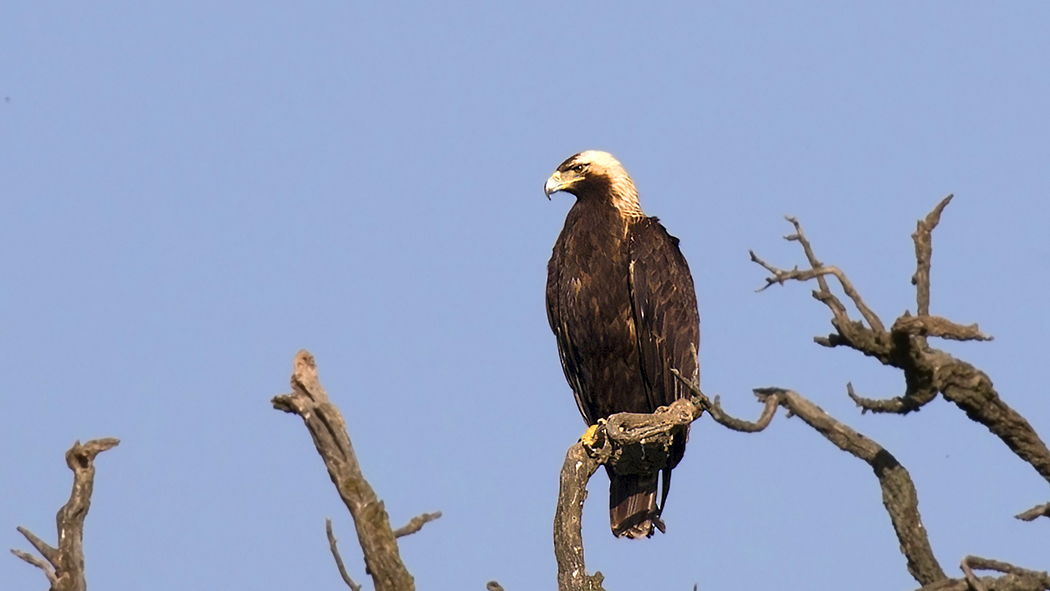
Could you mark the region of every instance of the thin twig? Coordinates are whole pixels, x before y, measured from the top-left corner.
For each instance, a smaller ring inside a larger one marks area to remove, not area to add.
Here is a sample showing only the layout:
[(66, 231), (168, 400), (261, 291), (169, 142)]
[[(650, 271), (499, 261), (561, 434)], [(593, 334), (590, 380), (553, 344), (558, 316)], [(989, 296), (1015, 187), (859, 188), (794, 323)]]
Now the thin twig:
[(675, 368), (670, 368), (670, 371), (675, 378), (689, 389), (693, 398), (693, 403), (701, 412), (706, 411), (710, 411), (714, 405), (710, 399), (700, 390), (699, 386), (692, 381), (684, 376)]
[[(806, 237), (799, 222), (795, 216), (785, 216), (785, 219), (791, 223), (794, 227), (796, 233), (783, 237), (788, 241), (798, 241), (802, 247), (807, 260), (812, 268), (818, 269), (824, 266), (817, 258), (811, 244)], [(829, 286), (823, 278), (818, 278), (818, 285), (822, 291), (829, 292)]]
[[(834, 266), (823, 266), (816, 268), (801, 270), (797, 266), (789, 271), (779, 269), (759, 258), (753, 251), (749, 251), (753, 262), (759, 264), (773, 275), (765, 279), (766, 285), (755, 291), (760, 292), (775, 284), (783, 285), (787, 281), (794, 280), (802, 282), (815, 279), (825, 285), (824, 276), (831, 275), (836, 278), (845, 293), (851, 300), (874, 331), (879, 332), (885, 332), (884, 325), (876, 314), (869, 308), (843, 271)], [(814, 293), (814, 297), (827, 305), (833, 312), (834, 316), (842, 322), (848, 322), (848, 314), (845, 308), (837, 298), (828, 290), (822, 288), (819, 292)]]
[(352, 591), (360, 591), (362, 586), (357, 584), (350, 578), (337, 547), (337, 540), (334, 535), (331, 519), (326, 517), (326, 533), (330, 545), (330, 549), (337, 566), (339, 573), (344, 581)]

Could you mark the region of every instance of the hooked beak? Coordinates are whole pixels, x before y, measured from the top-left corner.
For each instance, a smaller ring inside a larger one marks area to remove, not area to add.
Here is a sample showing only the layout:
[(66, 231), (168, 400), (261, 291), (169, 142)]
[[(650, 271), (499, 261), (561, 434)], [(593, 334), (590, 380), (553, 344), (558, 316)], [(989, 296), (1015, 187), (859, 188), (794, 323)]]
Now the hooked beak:
[(544, 188), (545, 193), (549, 201), (552, 194), (563, 189), (566, 185), (561, 178), (561, 173), (556, 171), (546, 182)]

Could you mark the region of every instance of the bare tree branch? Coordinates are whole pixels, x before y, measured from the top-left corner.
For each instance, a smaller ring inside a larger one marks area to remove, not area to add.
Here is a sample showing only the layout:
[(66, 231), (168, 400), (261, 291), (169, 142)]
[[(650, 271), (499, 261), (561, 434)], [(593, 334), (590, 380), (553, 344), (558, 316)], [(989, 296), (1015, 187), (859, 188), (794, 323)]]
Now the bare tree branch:
[[(999, 591), (1007, 589), (1043, 591), (1050, 590), (1050, 576), (1045, 572), (1034, 571), (1015, 566), (1009, 563), (973, 556), (967, 556), (961, 561), (960, 568), (964, 573), (965, 579), (975, 591)], [(979, 579), (973, 574), (973, 569), (980, 570), (991, 570), (1003, 573), (1005, 576), (995, 579)]]
[(987, 589), (983, 582), (978, 579), (973, 572), (968, 562), (968, 557), (961, 560), (960, 567), (964, 574), (965, 580), (974, 591), (987, 591)]
[(408, 524), (394, 531), (395, 538), (398, 538), (416, 533), (421, 530), (424, 525), (441, 517), (442, 513), (440, 511), (432, 513), (424, 513), (411, 519)]
[(917, 410), (934, 399), (937, 393), (936, 389), (932, 388), (927, 384), (910, 384), (904, 395), (888, 399), (870, 399), (859, 396), (855, 393), (851, 382), (847, 382), (847, 395), (861, 408), (862, 414), (867, 412), (882, 413), (894, 413), (905, 414), (912, 411)]
[(351, 514), (364, 555), (367, 572), (371, 574), (377, 591), (414, 591), (414, 579), (403, 564), (389, 518), (384, 506), (362, 474), (341, 414), (329, 400), (319, 381), (316, 364), (312, 355), (304, 350), (296, 354), (291, 384), (294, 391), (289, 394), (273, 397), (272, 403), (275, 409), (299, 415), (310, 432), (317, 450), (324, 462), (341, 498)]
[(558, 565), (558, 581), (560, 591), (600, 591), (604, 578), (599, 571), (590, 576), (586, 573), (582, 532), (582, 508), (587, 495), (586, 484), (600, 465), (607, 464), (615, 467), (619, 474), (652, 473), (664, 467), (668, 456), (668, 449), (675, 434), (685, 429), (711, 405), (702, 394), (691, 399), (681, 399), (651, 414), (621, 413), (610, 416), (606, 422), (599, 422), (592, 442), (579, 441), (569, 448), (560, 475), (559, 497), (554, 520), (554, 537), (555, 555)]
[(911, 235), (914, 240), (917, 263), (917, 269), (912, 278), (912, 284), (916, 286), (917, 304), (917, 315), (922, 316), (928, 316), (930, 303), (930, 273), (932, 257), (932, 232), (939, 222), (942, 212), (952, 199), (953, 195), (949, 194), (937, 204), (924, 220), (917, 221), (917, 231)]
[(712, 403), (696, 385), (681, 375), (677, 369), (671, 369), (671, 373), (681, 382), (692, 391), (695, 403), (699, 403), (710, 415), (718, 423), (732, 430), (740, 432), (758, 432), (763, 430), (770, 424), (778, 406), (776, 399), (767, 397), (764, 410), (759, 418), (755, 423), (735, 418), (727, 414), (721, 406), (720, 397), (716, 396)]
[(908, 334), (923, 337), (935, 337), (960, 341), (992, 341), (993, 337), (982, 333), (976, 323), (966, 326), (956, 324), (945, 318), (936, 316), (912, 316), (905, 314), (896, 320), (891, 328), (891, 332)]
[[(942, 318), (929, 315), (929, 272), (932, 253), (932, 232), (951, 196), (943, 200), (920, 222), (914, 235), (918, 269), (913, 277), (917, 292), (918, 317), (905, 312), (887, 332), (840, 269), (824, 265), (817, 260), (796, 219), (788, 218), (797, 231), (785, 238), (801, 243), (810, 266), (809, 270), (782, 271), (752, 254), (753, 260), (771, 273), (766, 286), (791, 280), (805, 281), (816, 278), (819, 288), (812, 295), (831, 309), (836, 333), (814, 339), (820, 344), (831, 347), (846, 346), (903, 371), (906, 385), (905, 395), (887, 400), (875, 400), (859, 397), (848, 388), (851, 397), (863, 411), (900, 413), (905, 414), (919, 409), (939, 393), (966, 413), (970, 419), (981, 424), (998, 437), (1019, 457), (1028, 463), (1050, 483), (1050, 450), (1027, 421), (1000, 398), (987, 375), (970, 364), (928, 345), (926, 338), (932, 336), (957, 340), (991, 340), (976, 325), (964, 326)], [(833, 274), (869, 325), (850, 319), (844, 307), (828, 288), (823, 276)]]
[(53, 562), (59, 559), (59, 554), (58, 550), (52, 547), (33, 534), (32, 532), (22, 526), (18, 526), (16, 530), (23, 535), (36, 550), (48, 561)]
[(1050, 517), (1050, 503), (1046, 503), (1032, 508), (1015, 516), (1016, 518), (1023, 521), (1032, 521), (1041, 516)]
[(11, 553), (26, 562), (42, 570), (49, 582), (53, 590), (58, 582), (57, 576), (51, 566), (46, 562), (40, 558), (21, 550), (15, 549), (10, 549)]
[(347, 571), (337, 546), (337, 539), (335, 538), (330, 517), (326, 521), (326, 534), (330, 545), (330, 549), (337, 566), (340, 575), (349, 588), (353, 591), (360, 591), (361, 587), (352, 580)]
[(878, 444), (828, 415), (824, 410), (793, 391), (776, 388), (755, 389), (760, 399), (767, 404), (772, 399), (808, 424), (839, 448), (868, 463), (878, 479), (882, 490), (883, 502), (898, 538), (902, 552), (906, 557), (908, 570), (920, 585), (928, 585), (947, 578), (934, 556), (919, 513), (917, 492), (907, 470), (897, 461), (895, 457)]
[(586, 486), (590, 478), (601, 464), (599, 460), (591, 457), (582, 442), (578, 442), (568, 449), (560, 475), (559, 493), (554, 522), (554, 537), (555, 555), (558, 566), (558, 587), (560, 591), (603, 591), (602, 584), (604, 578), (600, 571), (591, 576), (586, 573), (582, 532), (582, 508), (587, 495)]
[(18, 531), (38, 550), (47, 562), (20, 550), (12, 549), (14, 555), (43, 571), (51, 586), (51, 591), (86, 591), (86, 582), (84, 571), (83, 534), (84, 522), (90, 506), (95, 470), (93, 462), (97, 455), (119, 444), (119, 440), (114, 438), (90, 440), (82, 446), (78, 440), (66, 453), (66, 463), (74, 473), (73, 485), (69, 501), (57, 512), (56, 521), (59, 544), (57, 549), (45, 543), (26, 528), (18, 527)]
[[(913, 237), (917, 263), (912, 282), (916, 287), (917, 316), (904, 312), (887, 331), (840, 269), (822, 264), (816, 257), (796, 218), (788, 218), (796, 232), (784, 238), (801, 244), (810, 269), (783, 271), (752, 254), (752, 260), (769, 272), (765, 287), (790, 280), (805, 281), (815, 279), (819, 285), (812, 295), (831, 309), (834, 333), (814, 340), (825, 347), (847, 346), (904, 372), (906, 393), (890, 399), (868, 399), (855, 394), (852, 383), (847, 383), (847, 394), (863, 411), (905, 413), (921, 409), (939, 393), (964, 411), (971, 420), (981, 423), (1050, 482), (1050, 452), (1028, 422), (999, 398), (987, 375), (970, 365), (928, 345), (928, 336), (963, 341), (988, 341), (993, 338), (981, 332), (976, 324), (966, 326), (930, 314), (930, 272), (932, 256), (932, 233), (952, 196), (948, 195), (919, 223)], [(884, 449), (838, 422), (796, 393), (777, 389), (756, 390), (773, 398), (841, 448), (871, 464), (883, 488), (883, 499), (908, 562), (908, 569), (926, 591), (1025, 591), (1050, 589), (1050, 579), (1044, 574), (981, 558), (968, 557), (961, 562), (964, 578), (949, 580), (935, 560), (920, 520), (914, 486), (905, 469)], [(844, 306), (830, 290), (825, 277), (832, 274), (868, 324), (851, 320)], [(1050, 504), (1038, 506), (1016, 517), (1028, 520), (1050, 513)], [(973, 569), (1002, 571), (1003, 576), (978, 578)]]

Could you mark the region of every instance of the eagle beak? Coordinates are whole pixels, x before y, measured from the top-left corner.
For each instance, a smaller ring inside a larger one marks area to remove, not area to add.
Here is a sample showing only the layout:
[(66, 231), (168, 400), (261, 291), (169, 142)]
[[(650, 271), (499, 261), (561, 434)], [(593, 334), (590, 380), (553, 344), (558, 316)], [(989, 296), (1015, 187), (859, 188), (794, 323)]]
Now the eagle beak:
[(552, 194), (561, 190), (567, 185), (562, 181), (560, 172), (555, 172), (546, 182), (544, 188), (545, 193), (549, 201)]

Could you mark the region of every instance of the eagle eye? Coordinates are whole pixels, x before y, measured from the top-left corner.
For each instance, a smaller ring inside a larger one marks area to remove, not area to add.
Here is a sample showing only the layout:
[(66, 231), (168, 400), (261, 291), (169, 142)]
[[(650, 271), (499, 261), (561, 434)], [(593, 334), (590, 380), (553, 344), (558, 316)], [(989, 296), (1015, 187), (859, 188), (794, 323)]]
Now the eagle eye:
[(585, 168), (585, 165), (581, 164), (577, 164), (576, 166), (572, 167), (572, 170), (578, 173), (582, 173)]

